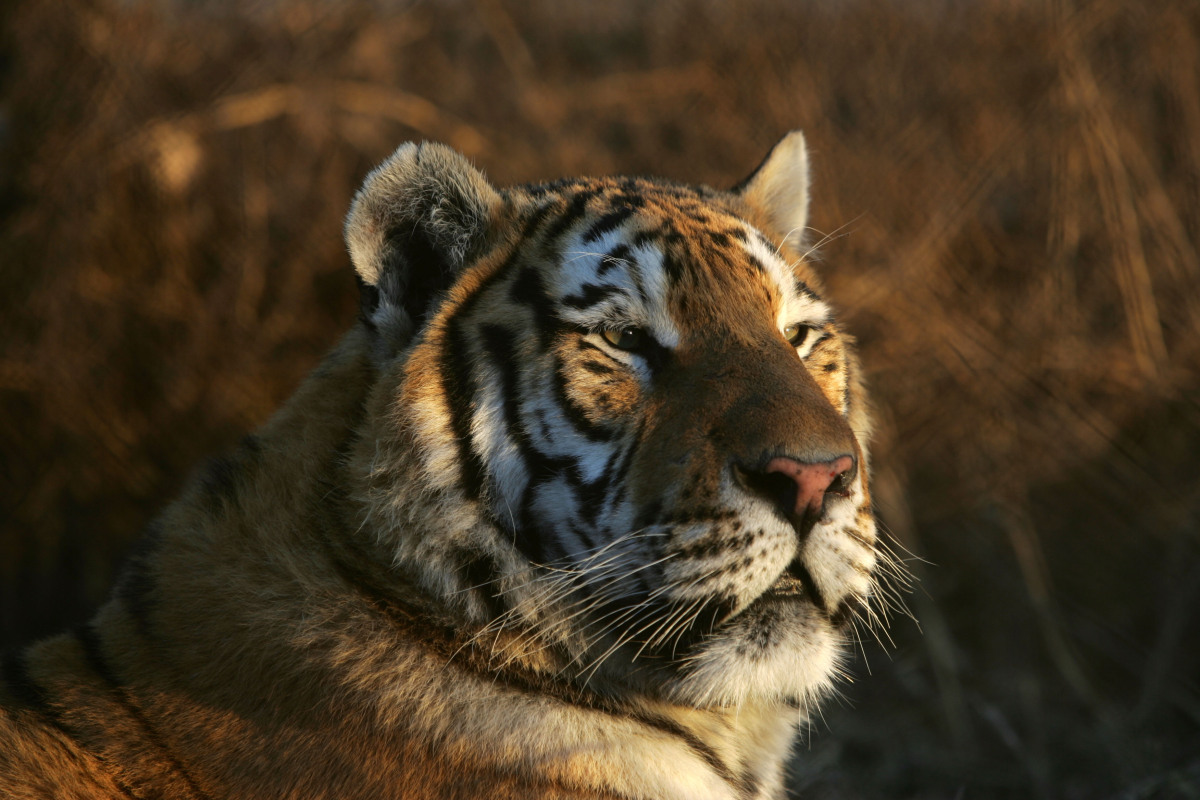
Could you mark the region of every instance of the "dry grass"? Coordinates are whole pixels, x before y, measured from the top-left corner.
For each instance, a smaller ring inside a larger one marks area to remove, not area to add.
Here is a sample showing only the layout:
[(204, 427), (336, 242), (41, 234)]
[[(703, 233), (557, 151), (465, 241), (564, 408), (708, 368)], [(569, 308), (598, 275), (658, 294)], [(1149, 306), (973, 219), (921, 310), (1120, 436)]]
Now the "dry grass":
[(6, 6), (0, 139), (0, 641), (18, 642), (80, 620), (103, 597), (123, 548), (196, 463), (265, 418), (353, 317), (356, 300), (339, 225), (357, 181), (403, 139), (440, 138), (469, 153), (498, 184), (576, 173), (644, 172), (730, 185), (789, 127), (804, 126), (815, 154), (815, 226), (832, 291), (860, 336), (882, 418), (878, 507), (899, 540), (925, 560), (911, 603), (924, 631), (901, 619), (888, 656), (869, 644), (844, 707), (832, 706), (796, 762), (794, 785), (808, 797), (1200, 797), (1200, 78), (1200, 5), (1178, 2), (782, 2), (615, 2), (565, 7), (553, 0), (341, 5), (283, 0), (244, 13), (228, 2), (186, 5), (36, 0)]

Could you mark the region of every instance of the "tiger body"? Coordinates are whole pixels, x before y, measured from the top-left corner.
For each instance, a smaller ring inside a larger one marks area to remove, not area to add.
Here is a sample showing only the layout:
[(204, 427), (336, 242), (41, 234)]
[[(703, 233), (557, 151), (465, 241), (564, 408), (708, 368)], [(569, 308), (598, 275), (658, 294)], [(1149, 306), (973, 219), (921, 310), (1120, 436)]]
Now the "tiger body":
[(89, 624), (5, 656), (0, 684), (0, 793), (13, 798), (774, 798), (783, 796), (783, 765), (804, 712), (828, 692), (838, 671), (850, 620), (871, 613), (880, 557), (868, 495), (866, 403), (852, 347), (795, 244), (808, 207), (804, 141), (795, 133), (737, 190), (725, 192), (636, 178), (589, 179), (496, 191), (458, 155), (437, 145), (406, 145), (367, 179), (347, 220), (347, 240), (362, 288), (363, 317), (274, 418), (230, 455), (211, 463), (151, 527), (108, 602)]

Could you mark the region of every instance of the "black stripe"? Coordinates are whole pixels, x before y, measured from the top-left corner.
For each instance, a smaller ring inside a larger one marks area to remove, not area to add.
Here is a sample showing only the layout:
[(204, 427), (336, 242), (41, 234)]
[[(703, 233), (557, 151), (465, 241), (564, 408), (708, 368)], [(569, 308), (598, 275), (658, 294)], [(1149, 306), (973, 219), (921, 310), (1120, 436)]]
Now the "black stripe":
[(822, 298), (810, 287), (802, 280), (798, 278), (795, 278), (795, 289), (798, 294), (811, 300), (823, 302)]
[(596, 241), (606, 234), (616, 229), (635, 213), (635, 207), (626, 205), (604, 215), (591, 226), (583, 238), (583, 242), (589, 244)]
[(521, 420), (518, 396), (519, 388), (515, 354), (509, 332), (499, 325), (484, 325), (479, 331), (493, 366), (499, 369), (501, 378), (500, 393), (504, 400), (504, 414), (508, 435), (515, 443), (528, 471), (528, 482), (520, 505), (518, 527), (514, 534), (514, 545), (534, 563), (543, 563), (548, 553), (547, 546), (552, 543), (540, 534), (529, 510), (532, 506), (533, 492), (537, 486), (565, 473), (571, 465), (567, 460), (547, 456), (535, 448)]
[(663, 268), (669, 279), (672, 283), (676, 283), (683, 277), (683, 268), (679, 260), (668, 251), (666, 247), (662, 247), (662, 262)]
[(633, 234), (630, 244), (633, 249), (642, 249), (648, 244), (658, 242), (662, 236), (662, 232), (661, 228), (656, 228), (652, 229), (645, 229), (637, 231)]
[(579, 350), (589, 350), (601, 355), (607, 360), (624, 368), (624, 364), (614, 357), (605, 349), (583, 338), (577, 339), (577, 345)]
[(516, 444), (528, 471), (526, 491), (519, 508), (513, 544), (528, 558), (535, 563), (542, 563), (545, 556), (540, 538), (530, 531), (531, 521), (527, 512), (529, 489), (535, 479), (534, 468), (530, 458), (533, 449), (520, 421), (515, 393), (517, 389), (517, 377), (513, 349), (506, 329), (496, 325), (486, 325), (481, 330), (484, 346), (494, 366), (499, 369), (501, 378), (500, 394), (503, 399), (503, 410), (508, 435)]
[[(491, 289), (492, 284), (510, 271), (519, 256), (515, 252), (506, 263), (456, 309), (445, 324), (445, 343), (440, 362), (440, 369), (459, 455), (463, 489), (469, 499), (479, 500), (486, 482), (486, 467), (476, 449), (471, 435), (472, 407), (476, 392), (475, 380), (471, 367), (471, 345), (466, 330), (466, 322), (480, 298)], [(543, 349), (547, 347), (557, 323), (549, 300), (545, 295), (539, 274), (532, 267), (524, 267), (509, 289), (511, 299), (532, 308), (532, 314)], [(515, 410), (508, 407), (516, 388), (515, 355), (510, 343), (498, 348), (498, 340), (507, 338), (507, 333), (497, 326), (486, 326), (485, 344), (493, 364), (505, 374), (505, 385), (501, 387), (501, 393), (506, 399), (506, 415), (510, 416), (510, 431), (517, 432)]]
[(478, 500), (481, 495), (485, 480), (485, 467), (479, 454), (475, 449), (471, 434), (471, 421), (475, 384), (470, 365), (469, 343), (458, 315), (447, 321), (441, 363), (442, 381), (450, 418), (451, 427), (459, 454), (460, 478), (464, 494), (468, 499)]
[(154, 604), (154, 596), (156, 587), (151, 560), (159, 545), (162, 535), (161, 521), (156, 520), (149, 525), (141, 537), (135, 542), (128, 555), (113, 592), (114, 596), (123, 603), (137, 630), (142, 636), (150, 635), (150, 614)]
[(581, 189), (571, 197), (570, 201), (558, 217), (545, 231), (545, 246), (549, 247), (554, 242), (568, 229), (585, 215), (587, 203), (598, 194), (595, 189)]
[(735, 781), (740, 788), (740, 793), (743, 798), (753, 798), (758, 796), (759, 792), (759, 779), (748, 769)]
[(728, 248), (730, 244), (731, 236), (729, 232), (717, 230), (713, 230), (706, 233), (715, 248)]
[(540, 197), (548, 194), (561, 192), (565, 189), (577, 185), (578, 178), (563, 177), (551, 181), (535, 184), (528, 184), (520, 187), (521, 190), (534, 197)]
[(632, 447), (620, 451), (610, 453), (607, 463), (596, 479), (590, 482), (583, 481), (581, 474), (576, 469), (567, 473), (567, 478), (575, 492), (579, 504), (578, 509), (580, 519), (591, 528), (596, 528), (596, 521), (604, 507), (610, 491), (627, 468)]
[(579, 512), (581, 519), (591, 527), (594, 527), (612, 482), (612, 472), (607, 467), (596, 480), (590, 483), (585, 483), (576, 489), (579, 505)]
[[(591, 535), (590, 530), (577, 525), (569, 519), (566, 524), (570, 531), (582, 542), (586, 553), (594, 552), (597, 548), (597, 544)], [(585, 501), (581, 501), (581, 507), (585, 512), (588, 508)], [(591, 518), (594, 520), (594, 511)]]
[(588, 360), (580, 362), (580, 367), (593, 374), (600, 376), (606, 376), (614, 374), (616, 371), (609, 366), (596, 361)]
[[(755, 238), (759, 244), (769, 251), (774, 252), (778, 251), (779, 245), (757, 229), (752, 229)], [(743, 233), (742, 240), (748, 243)]]
[(688, 730), (668, 720), (658, 717), (634, 712), (627, 715), (636, 720), (682, 740), (693, 752), (713, 768), (721, 778), (731, 785), (741, 785), (741, 781), (720, 759), (715, 751)]
[(509, 295), (513, 302), (529, 307), (538, 336), (540, 347), (544, 350), (549, 348), (553, 333), (557, 330), (559, 322), (554, 306), (546, 295), (541, 277), (533, 267), (526, 266), (520, 272), (510, 287)]
[(74, 627), (73, 633), (80, 644), (89, 667), (104, 681), (112, 687), (116, 700), (135, 722), (141, 730), (146, 740), (156, 748), (172, 770), (183, 780), (194, 795), (202, 800), (209, 800), (208, 796), (199, 786), (138, 707), (130, 699), (125, 689), (125, 683), (116, 675), (104, 654), (98, 635), (92, 623)]
[[(74, 627), (72, 632), (81, 645), (86, 660), (90, 668), (103, 680), (113, 688), (119, 690), (123, 688), (124, 682), (120, 680), (112, 670), (103, 654), (99, 639), (92, 624), (88, 623)], [(133, 708), (128, 708), (128, 702), (122, 702), (134, 716), (139, 716)]]
[(588, 283), (583, 286), (580, 294), (566, 296), (562, 298), (562, 303), (577, 309), (587, 308), (598, 304), (612, 296), (623, 292), (620, 287), (609, 285), (599, 285)]
[(638, 512), (633, 525), (634, 529), (639, 529), (646, 528), (661, 521), (662, 507), (661, 500), (655, 499)]
[(477, 550), (464, 548), (457, 553), (460, 572), (466, 588), (481, 600), (492, 619), (497, 619), (508, 609), (501, 593), (499, 568), (491, 555)]
[(553, 386), (555, 400), (563, 410), (566, 418), (576, 431), (591, 442), (610, 442), (617, 433), (608, 426), (598, 425), (587, 418), (585, 410), (576, 404), (569, 395), (566, 388), (569, 383), (573, 383), (572, 379), (565, 374), (566, 365), (556, 357)]
[(516, 257), (515, 253), (501, 268), (491, 274), (445, 321), (443, 349), (439, 361), (439, 371), (449, 413), (451, 429), (455, 437), (461, 473), (460, 479), (465, 496), (472, 500), (479, 500), (485, 481), (485, 466), (474, 446), (471, 434), (472, 410), (476, 389), (471, 367), (471, 348), (466, 326), (475, 305), (501, 276), (507, 272)]
[(26, 652), (22, 650), (13, 650), (4, 653), (0, 665), (5, 677), (6, 687), (21, 706), (36, 712), (57, 724), (57, 718), (49, 703), (46, 693), (30, 676), (26, 659)]
[(121, 795), (129, 800), (135, 800), (135, 796), (130, 788), (113, 770), (109, 769), (107, 763), (95, 754), (89, 754), (95, 760), (88, 762), (79, 743), (79, 736), (65, 723), (51, 705), (45, 692), (29, 675), (24, 651), (11, 651), (3, 654), (0, 660), (0, 671), (4, 676), (7, 689), (23, 707), (42, 716), (48, 724), (72, 743), (64, 748), (70, 759), (80, 764), (80, 772), (91, 770), (97, 761), (105, 767), (105, 773), (114, 784)]
[(538, 206), (526, 219), (523, 224), (521, 233), (517, 240), (521, 242), (529, 242), (535, 238), (535, 233), (548, 217), (552, 216), (561, 206), (560, 202), (553, 200)]
[(638, 181), (621, 180), (612, 196), (613, 204), (628, 207), (636, 211), (645, 207), (646, 201)]
[[(628, 441), (630, 442), (616, 457), (616, 465), (607, 470), (610, 485), (613, 489), (607, 505), (609, 510), (613, 509), (620, 503), (627, 491), (626, 480), (628, 473), (631, 468), (634, 456), (637, 449), (637, 442), (641, 440), (641, 430), (644, 426), (644, 421), (639, 424), (639, 430), (634, 432)], [(635, 525), (635, 529), (642, 527)]]
[(638, 265), (632, 254), (630, 247), (626, 243), (621, 243), (611, 249), (601, 260), (600, 266), (597, 271), (597, 276), (602, 277), (609, 271), (621, 263), (627, 264), (630, 269), (636, 270)]
[(752, 253), (747, 251), (745, 254), (746, 259), (754, 268), (757, 273), (762, 274), (768, 274), (765, 266), (759, 258)]

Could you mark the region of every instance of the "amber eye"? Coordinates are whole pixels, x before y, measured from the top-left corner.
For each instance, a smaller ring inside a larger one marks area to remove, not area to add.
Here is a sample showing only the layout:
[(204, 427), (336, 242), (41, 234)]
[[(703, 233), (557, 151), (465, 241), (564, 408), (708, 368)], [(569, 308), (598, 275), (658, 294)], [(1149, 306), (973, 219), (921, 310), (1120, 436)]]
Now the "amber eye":
[(798, 347), (802, 345), (807, 337), (810, 328), (797, 323), (794, 323), (787, 326), (783, 329), (783, 335), (792, 347)]
[(601, 331), (602, 336), (610, 345), (623, 350), (637, 350), (645, 345), (647, 338), (645, 331), (638, 327), (626, 326), (628, 327), (606, 329)]

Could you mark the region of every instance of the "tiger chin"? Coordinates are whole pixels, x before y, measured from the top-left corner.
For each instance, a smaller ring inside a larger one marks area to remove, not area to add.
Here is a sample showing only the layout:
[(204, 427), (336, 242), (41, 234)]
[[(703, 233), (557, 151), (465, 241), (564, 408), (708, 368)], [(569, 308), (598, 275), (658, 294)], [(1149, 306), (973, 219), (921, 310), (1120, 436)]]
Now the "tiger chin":
[(361, 291), (361, 317), (284, 407), (235, 451), (208, 464), (142, 537), (108, 603), (85, 625), (4, 656), (0, 686), (0, 794), (12, 798), (779, 798), (785, 761), (804, 712), (832, 689), (855, 621), (875, 619), (887, 557), (877, 538), (868, 490), (868, 409), (854, 348), (804, 255), (809, 182), (805, 143), (798, 132), (785, 137), (752, 175), (729, 192), (637, 177), (568, 180), (497, 190), (459, 154), (439, 144), (406, 144), (368, 176), (348, 215), (344, 232)]

